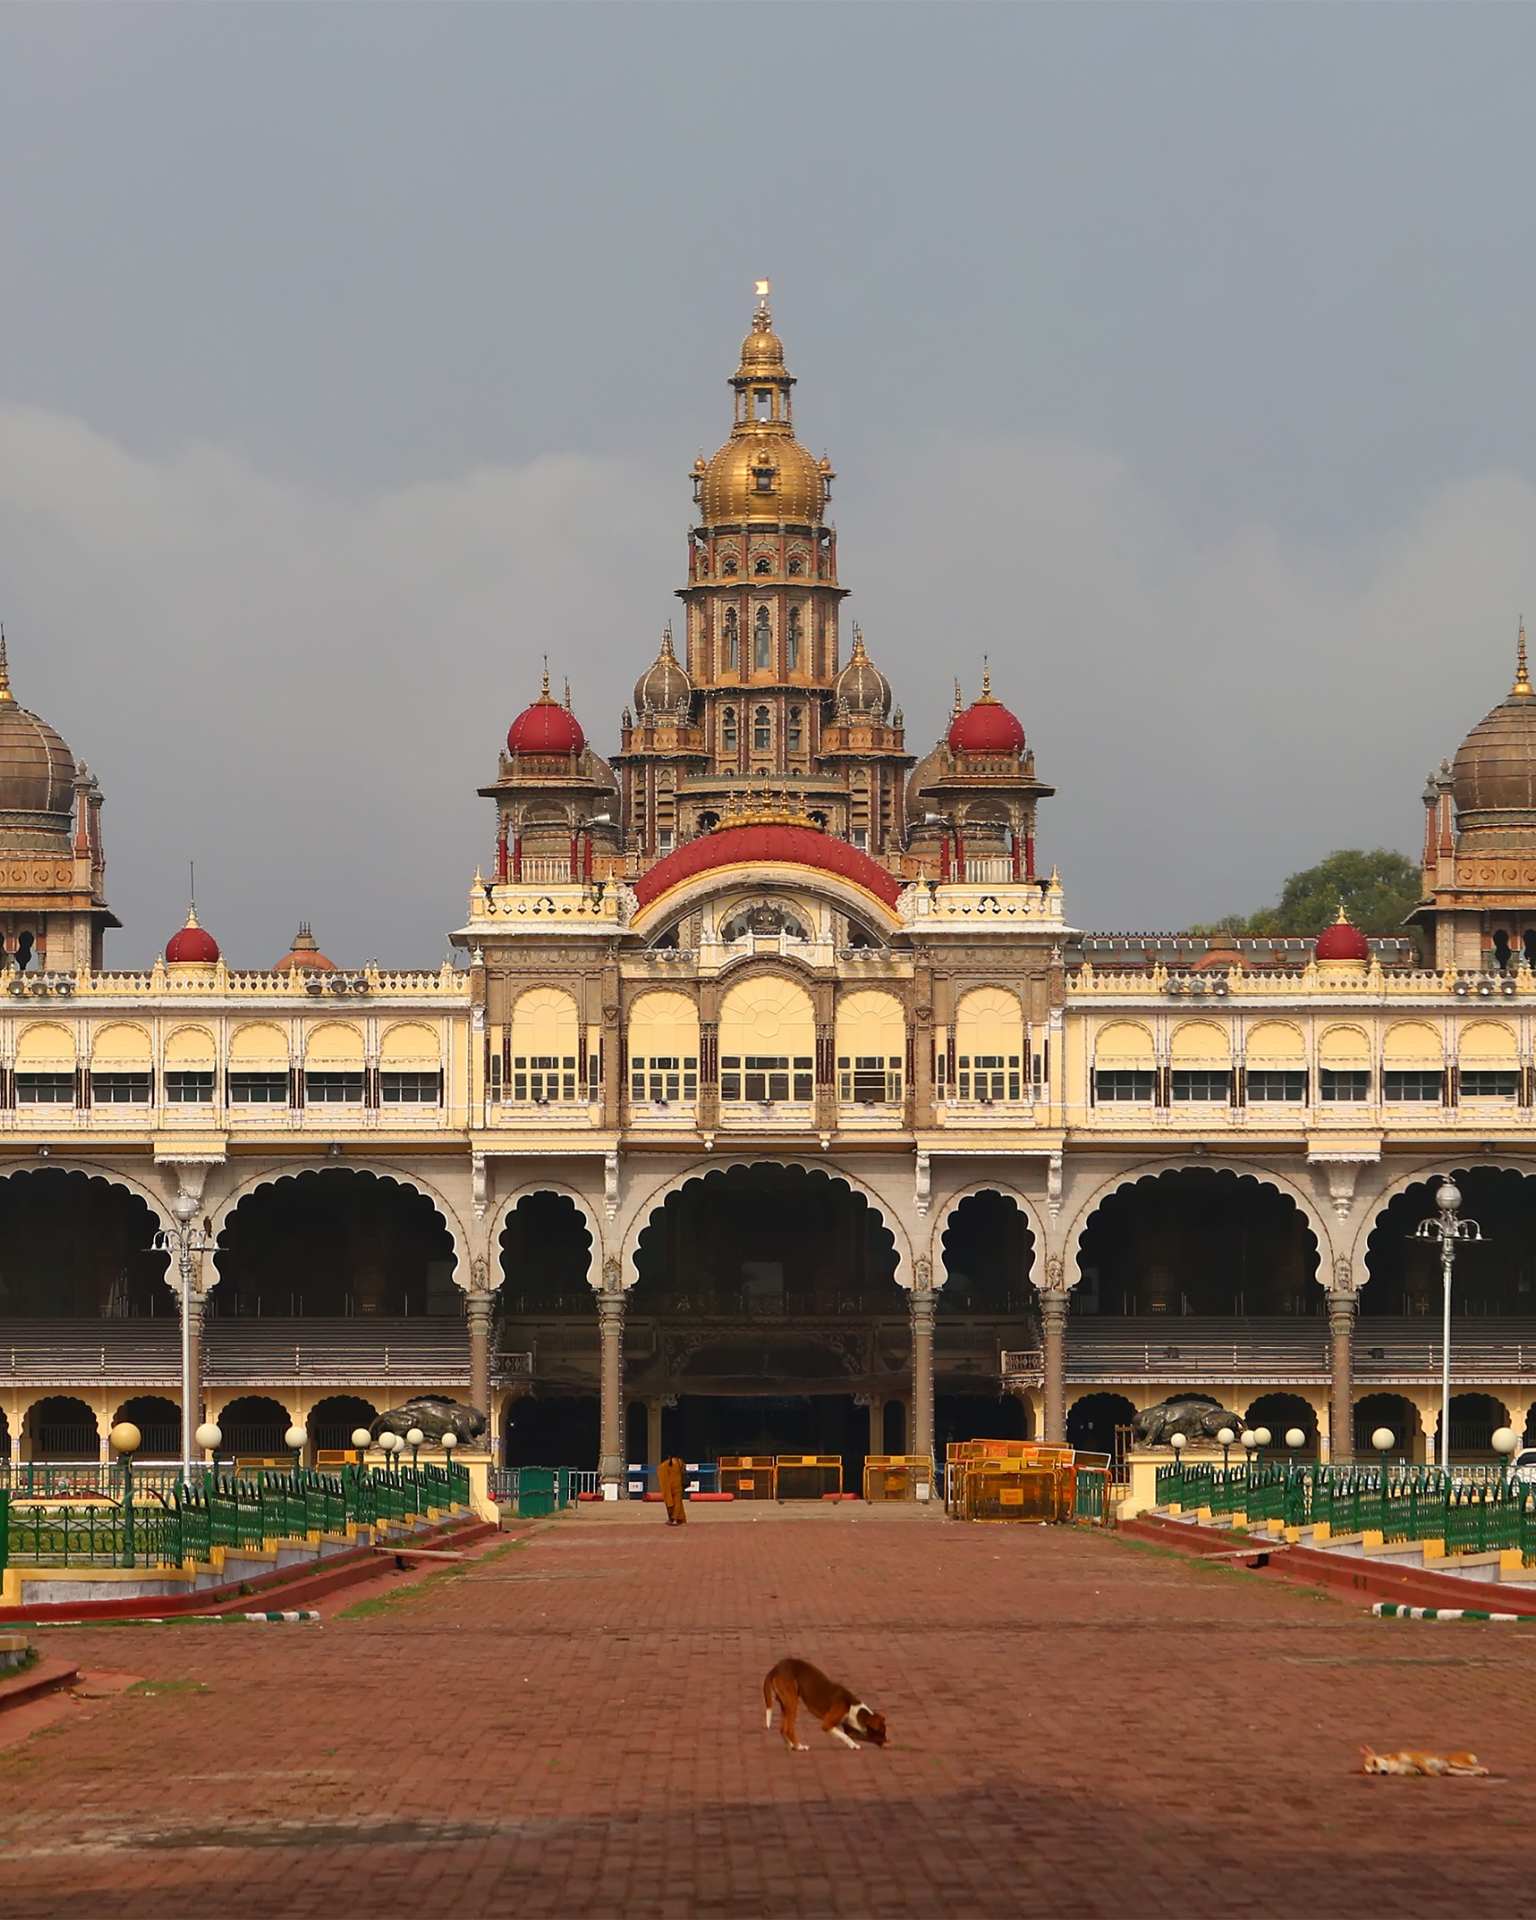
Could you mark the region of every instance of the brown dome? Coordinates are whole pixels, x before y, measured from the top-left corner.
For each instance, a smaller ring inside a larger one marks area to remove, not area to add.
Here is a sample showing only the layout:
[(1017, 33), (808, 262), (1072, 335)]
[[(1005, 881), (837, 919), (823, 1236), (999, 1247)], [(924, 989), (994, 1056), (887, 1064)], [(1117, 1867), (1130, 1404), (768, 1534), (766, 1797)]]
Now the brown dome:
[(909, 824), (920, 824), (925, 814), (932, 809), (935, 803), (922, 797), (924, 788), (949, 770), (950, 761), (944, 745), (939, 743), (913, 767), (906, 786), (906, 813)]
[(634, 706), (640, 714), (674, 712), (688, 704), (692, 697), (693, 689), (691, 678), (675, 656), (671, 626), (665, 630), (657, 658), (636, 683), (634, 691)]
[(849, 713), (869, 715), (882, 719), (890, 712), (891, 689), (888, 681), (869, 658), (861, 631), (855, 626), (853, 649), (849, 660), (837, 677), (834, 689), (838, 709), (846, 708)]
[(1522, 626), (1516, 679), (1510, 694), (1471, 730), (1455, 757), (1452, 770), (1452, 786), (1459, 836), (1491, 848), (1536, 845), (1536, 697), (1525, 664), (1524, 630)]
[(289, 951), (274, 964), (273, 971), (279, 973), (308, 972), (338, 972), (335, 964), (319, 950), (309, 923), (305, 922), (300, 924)]
[(61, 834), (67, 842), (71, 830), (75, 765), (73, 754), (61, 737), (46, 721), (17, 703), (11, 691), (4, 642), (0, 638), (0, 845), (18, 850), (55, 847)]

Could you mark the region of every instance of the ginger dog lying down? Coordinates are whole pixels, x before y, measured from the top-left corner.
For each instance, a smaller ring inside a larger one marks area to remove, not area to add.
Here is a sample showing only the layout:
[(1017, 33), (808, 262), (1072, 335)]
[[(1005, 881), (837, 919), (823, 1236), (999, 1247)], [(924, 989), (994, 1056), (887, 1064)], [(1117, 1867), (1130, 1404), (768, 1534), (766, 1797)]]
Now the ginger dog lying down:
[(802, 1752), (810, 1750), (796, 1739), (797, 1714), (802, 1703), (826, 1731), (857, 1752), (861, 1743), (883, 1747), (887, 1743), (886, 1721), (841, 1684), (834, 1682), (813, 1665), (800, 1659), (786, 1658), (773, 1667), (762, 1682), (766, 1727), (771, 1728), (774, 1702), (781, 1706), (781, 1733), (789, 1750)]

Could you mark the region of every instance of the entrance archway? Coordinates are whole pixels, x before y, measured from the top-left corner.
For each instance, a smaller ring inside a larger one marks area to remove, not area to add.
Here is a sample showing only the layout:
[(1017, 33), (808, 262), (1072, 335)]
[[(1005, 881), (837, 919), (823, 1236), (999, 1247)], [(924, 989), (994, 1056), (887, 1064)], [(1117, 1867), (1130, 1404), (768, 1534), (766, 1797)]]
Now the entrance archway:
[(1083, 1227), (1079, 1250), (1080, 1286), (1075, 1304), (1080, 1312), (1129, 1317), (1260, 1317), (1322, 1314), (1325, 1300), (1316, 1278), (1319, 1246), (1306, 1216), (1288, 1193), (1257, 1178), (1223, 1169), (1194, 1167), (1167, 1171), (1122, 1185), (1105, 1197)]
[(1394, 1436), (1394, 1445), (1386, 1452), (1389, 1459), (1420, 1463), (1426, 1459), (1426, 1444), (1417, 1407), (1403, 1395), (1382, 1392), (1369, 1394), (1357, 1401), (1354, 1410), (1354, 1449), (1356, 1459), (1363, 1463), (1380, 1459), (1380, 1452), (1372, 1446), (1372, 1436), (1379, 1428), (1386, 1428)]
[(911, 1368), (907, 1294), (896, 1282), (897, 1253), (891, 1230), (868, 1200), (834, 1175), (793, 1165), (759, 1163), (722, 1169), (691, 1180), (657, 1207), (637, 1239), (634, 1284), (628, 1291), (625, 1329), (626, 1397), (677, 1397), (665, 1419), (666, 1446), (692, 1459), (751, 1452), (834, 1452), (844, 1459), (845, 1484), (855, 1487), (875, 1422), (870, 1403), (905, 1391)]
[(1029, 1221), (1017, 1201), (999, 1190), (989, 1189), (964, 1196), (947, 1215), (941, 1241), (943, 1284), (938, 1290), (935, 1320), (935, 1443), (941, 1458), (949, 1440), (1027, 1437), (1028, 1423), (1023, 1401), (995, 1394), (1002, 1351), (1039, 1347), (1041, 1337), (1035, 1287), (1031, 1278), (1036, 1249)]
[(311, 1445), (316, 1453), (345, 1453), (350, 1457), (354, 1451), (351, 1437), (354, 1431), (368, 1427), (380, 1411), (371, 1402), (358, 1396), (337, 1395), (324, 1398), (313, 1407), (306, 1423)]
[[(1455, 1170), (1452, 1177), (1462, 1194), (1462, 1215), (1479, 1223), (1483, 1239), (1463, 1244), (1457, 1253), (1452, 1294), (1453, 1315), (1489, 1319), (1536, 1318), (1536, 1178), (1512, 1169), (1484, 1165)], [(1443, 1308), (1438, 1247), (1414, 1237), (1418, 1222), (1435, 1215), (1434, 1193), (1440, 1182), (1439, 1174), (1424, 1178), (1394, 1197), (1376, 1218), (1365, 1249), (1368, 1283), (1360, 1290), (1361, 1316), (1437, 1320)]]
[(1117, 1430), (1130, 1427), (1135, 1419), (1136, 1409), (1133, 1403), (1123, 1395), (1107, 1392), (1086, 1394), (1074, 1402), (1067, 1413), (1066, 1433), (1068, 1445), (1091, 1451), (1115, 1454)]
[(138, 1457), (146, 1459), (179, 1459), (181, 1446), (181, 1414), (179, 1404), (159, 1395), (142, 1395), (124, 1402), (113, 1415), (113, 1424), (126, 1421), (139, 1427), (141, 1442)]
[(266, 1396), (247, 1395), (229, 1402), (216, 1419), (222, 1435), (220, 1452), (242, 1459), (291, 1459), (284, 1436), (293, 1422), (288, 1408)]
[[(1318, 1429), (1316, 1412), (1310, 1403), (1298, 1394), (1274, 1392), (1260, 1396), (1249, 1405), (1244, 1416), (1245, 1426), (1250, 1429), (1267, 1428), (1272, 1436), (1271, 1454), (1276, 1458), (1285, 1457), (1316, 1458), (1318, 1450)], [(1285, 1443), (1285, 1434), (1297, 1428), (1306, 1436), (1301, 1447), (1292, 1450)]]
[(398, 1181), (360, 1169), (339, 1167), (285, 1175), (246, 1194), (225, 1219), (214, 1258), (220, 1280), (210, 1295), (210, 1312), (217, 1318), (263, 1319), (396, 1317), (458, 1319), (462, 1311), (461, 1295), (454, 1281), (455, 1251), (448, 1225), (429, 1197)]
[[(1509, 1411), (1500, 1399), (1485, 1393), (1461, 1393), (1453, 1396), (1450, 1403), (1450, 1456), (1453, 1463), (1492, 1463), (1501, 1458), (1492, 1447), (1492, 1433), (1509, 1423)], [(1429, 1444), (1432, 1458), (1438, 1462), (1440, 1455), (1440, 1421), (1437, 1409), (1434, 1433)]]
[(53, 1395), (37, 1401), (27, 1410), (23, 1430), (24, 1452), (32, 1461), (95, 1461), (99, 1458), (100, 1440), (95, 1412), (85, 1402), (73, 1396)]
[(0, 1178), (0, 1320), (36, 1319), (90, 1321), (99, 1329), (103, 1322), (177, 1317), (174, 1296), (163, 1283), (168, 1255), (151, 1251), (151, 1240), (161, 1223), (146, 1202), (135, 1193), (102, 1177), (54, 1168), (37, 1168)]
[(508, 1411), (504, 1453), (507, 1465), (567, 1465), (592, 1470), (598, 1463), (597, 1419), (598, 1343), (596, 1296), (591, 1282), (594, 1238), (585, 1218), (569, 1195), (540, 1189), (526, 1194), (505, 1215), (499, 1239), (502, 1283), (498, 1293), (494, 1337), (496, 1349), (533, 1355), (532, 1396), (517, 1399)]

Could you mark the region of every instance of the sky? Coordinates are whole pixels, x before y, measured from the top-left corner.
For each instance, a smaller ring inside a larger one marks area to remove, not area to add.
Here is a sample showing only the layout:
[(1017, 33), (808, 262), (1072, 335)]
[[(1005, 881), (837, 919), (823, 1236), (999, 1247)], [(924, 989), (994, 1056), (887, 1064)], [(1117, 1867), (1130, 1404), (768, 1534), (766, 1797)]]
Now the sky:
[(691, 460), (726, 437), (731, 373), (757, 275), (771, 275), (805, 443), (832, 456), (846, 611), (895, 685), (916, 754), (945, 724), (954, 672), (975, 691), (984, 653), (1058, 795), (1041, 809), (1040, 855), (1060, 866), (1072, 925), (1163, 929), (1274, 901), (1285, 875), (1342, 845), (1419, 846), (1424, 775), (1508, 689), (1518, 615), (1536, 611), (1536, 198), (1530, 190), (1536, 9), (1517, 7), (814, 5), (27, 6), (0, 12), (0, 594), (17, 697), (53, 722), (103, 783), (115, 965), (147, 964), (182, 919), (191, 859), (202, 913), (233, 964), (270, 965), (303, 917), (339, 963), (436, 964), (494, 838), (484, 785), (546, 654), (602, 752), (683, 581)]

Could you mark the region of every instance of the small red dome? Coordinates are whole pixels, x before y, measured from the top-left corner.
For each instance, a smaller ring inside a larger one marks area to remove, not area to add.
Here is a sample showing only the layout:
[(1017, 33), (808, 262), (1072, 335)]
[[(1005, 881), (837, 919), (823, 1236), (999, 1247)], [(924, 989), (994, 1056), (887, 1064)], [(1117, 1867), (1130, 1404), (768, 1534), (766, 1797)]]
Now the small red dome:
[(547, 673), (539, 698), (516, 717), (508, 731), (507, 746), (512, 754), (564, 755), (582, 753), (586, 744), (584, 732), (569, 708), (555, 701), (550, 693)]
[[(952, 751), (982, 754), (1009, 754), (1022, 752), (1025, 745), (1025, 731), (1017, 717), (992, 695), (989, 669), (984, 672), (981, 695), (967, 708), (954, 714), (947, 735), (948, 744)], [(958, 705), (959, 690), (957, 681), (956, 692)]]
[(219, 945), (212, 935), (200, 925), (194, 909), (189, 909), (186, 924), (166, 942), (165, 959), (169, 965), (211, 965), (217, 963), (221, 957)]
[(1369, 962), (1371, 955), (1369, 940), (1361, 930), (1348, 920), (1344, 907), (1341, 903), (1336, 921), (1325, 929), (1316, 941), (1315, 956), (1318, 961), (1336, 961)]

